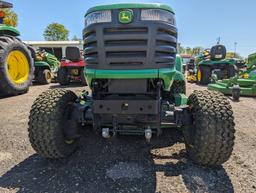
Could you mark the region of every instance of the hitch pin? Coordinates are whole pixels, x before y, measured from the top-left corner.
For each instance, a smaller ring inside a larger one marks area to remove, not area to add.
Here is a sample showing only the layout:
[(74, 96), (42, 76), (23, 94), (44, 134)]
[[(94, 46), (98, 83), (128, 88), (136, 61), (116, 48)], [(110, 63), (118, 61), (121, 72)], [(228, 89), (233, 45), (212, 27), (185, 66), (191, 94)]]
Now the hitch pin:
[(152, 130), (150, 128), (149, 126), (149, 128), (145, 130), (145, 137), (147, 142), (149, 143), (152, 137)]

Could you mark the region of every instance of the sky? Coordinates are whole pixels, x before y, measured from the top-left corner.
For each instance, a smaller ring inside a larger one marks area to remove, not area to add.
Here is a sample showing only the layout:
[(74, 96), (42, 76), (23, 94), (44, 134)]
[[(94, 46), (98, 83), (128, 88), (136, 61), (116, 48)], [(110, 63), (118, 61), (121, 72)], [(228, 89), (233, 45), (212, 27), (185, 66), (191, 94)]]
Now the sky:
[[(140, 0), (141, 3), (147, 3), (151, 2), (164, 3), (172, 7), (175, 12), (179, 35), (178, 40), (183, 47), (190, 47), (201, 46), (205, 48), (209, 48), (217, 43), (217, 38), (221, 36), (221, 43), (225, 45), (229, 51), (234, 51), (235, 47), (235, 42), (237, 42), (237, 52), (241, 54), (244, 57), (251, 53), (256, 52), (256, 25), (254, 24), (256, 19), (256, 0), (154, 0)], [(119, 1), (109, 0), (75, 0), (71, 1), (63, 0), (45, 0), (41, 1), (37, 0), (8, 0), (14, 4), (14, 11), (19, 15), (19, 23), (17, 28), (21, 31), (21, 40), (43, 40), (43, 32), (47, 25), (53, 22), (62, 23), (70, 32), (70, 40), (75, 35), (81, 38), (84, 25), (84, 15), (89, 8), (96, 5), (116, 3), (138, 2), (135, 0), (123, 0)]]

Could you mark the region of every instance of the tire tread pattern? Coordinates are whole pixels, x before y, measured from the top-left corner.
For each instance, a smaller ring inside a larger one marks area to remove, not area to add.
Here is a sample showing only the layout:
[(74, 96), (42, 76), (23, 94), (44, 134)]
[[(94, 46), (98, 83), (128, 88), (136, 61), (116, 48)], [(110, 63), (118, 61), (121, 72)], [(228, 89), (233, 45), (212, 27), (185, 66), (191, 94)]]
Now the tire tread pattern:
[(29, 120), (29, 127), (28, 129), (30, 142), (33, 148), (37, 153), (46, 158), (50, 158), (54, 159), (67, 157), (69, 155), (74, 152), (77, 147), (77, 141), (72, 144), (65, 143), (65, 139), (62, 128), (65, 127), (65, 121), (64, 117), (65, 109), (68, 103), (73, 102), (78, 98), (72, 91), (63, 89), (52, 89), (44, 92), (37, 98), (32, 106), (30, 113)]
[(195, 91), (189, 96), (188, 103), (192, 111), (194, 121), (194, 125), (193, 129), (190, 133), (189, 140), (187, 140), (185, 136), (186, 145), (190, 158), (197, 163), (204, 165), (211, 166), (217, 166), (222, 164), (228, 160), (232, 153), (234, 144), (235, 136), (235, 126), (232, 108), (227, 98), (222, 94), (218, 92), (214, 91)]

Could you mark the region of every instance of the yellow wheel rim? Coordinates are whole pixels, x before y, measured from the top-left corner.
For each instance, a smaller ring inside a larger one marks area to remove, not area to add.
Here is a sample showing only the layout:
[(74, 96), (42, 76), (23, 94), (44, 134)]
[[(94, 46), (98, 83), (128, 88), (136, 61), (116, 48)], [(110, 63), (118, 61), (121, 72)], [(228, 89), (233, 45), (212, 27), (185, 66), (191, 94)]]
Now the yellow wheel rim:
[(251, 76), (250, 75), (246, 73), (246, 74), (243, 75), (244, 80), (245, 79), (247, 79)]
[(51, 73), (49, 71), (46, 75), (46, 79), (49, 80), (51, 79)]
[(18, 50), (16, 50), (10, 52), (7, 58), (7, 69), (8, 75), (11, 81), (17, 84), (21, 84), (27, 81), (29, 74), (29, 62), (27, 58), (24, 53)]
[(197, 77), (198, 81), (201, 81), (202, 77), (202, 74), (200, 68), (197, 72)]

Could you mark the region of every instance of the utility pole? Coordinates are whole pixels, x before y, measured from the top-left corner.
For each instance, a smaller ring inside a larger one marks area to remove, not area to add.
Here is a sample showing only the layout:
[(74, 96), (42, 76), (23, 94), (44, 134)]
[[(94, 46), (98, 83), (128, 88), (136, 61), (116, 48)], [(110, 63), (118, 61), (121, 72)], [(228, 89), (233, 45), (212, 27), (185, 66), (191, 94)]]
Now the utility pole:
[(219, 45), (221, 40), (221, 37), (218, 37), (217, 40), (217, 45)]
[(239, 43), (235, 42), (234, 43), (234, 59), (236, 56), (237, 44)]

